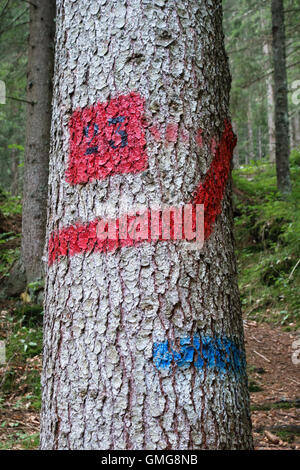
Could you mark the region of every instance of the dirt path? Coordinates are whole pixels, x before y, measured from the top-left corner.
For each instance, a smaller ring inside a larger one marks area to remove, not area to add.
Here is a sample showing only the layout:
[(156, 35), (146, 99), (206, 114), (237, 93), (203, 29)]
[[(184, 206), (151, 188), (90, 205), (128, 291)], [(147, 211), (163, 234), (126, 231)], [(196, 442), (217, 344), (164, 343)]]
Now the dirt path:
[[(300, 449), (300, 364), (296, 365), (292, 363), (293, 343), (298, 337), (294, 334), (285, 332), (268, 324), (261, 324), (251, 321), (245, 321), (245, 335), (250, 388), (254, 442), (256, 450), (265, 449)], [(20, 390), (18, 395), (13, 395), (4, 403), (0, 403), (0, 449), (35, 449), (38, 445), (39, 419), (39, 413), (29, 407)], [(36, 357), (27, 362), (27, 369), (40, 367), (40, 358)]]
[(292, 346), (299, 336), (291, 333), (283, 332), (281, 328), (275, 327), (265, 323), (257, 323), (253, 321), (244, 322), (249, 381), (252, 413), (253, 432), (256, 449), (300, 449), (300, 364), (296, 365), (292, 360), (292, 355), (295, 350)]

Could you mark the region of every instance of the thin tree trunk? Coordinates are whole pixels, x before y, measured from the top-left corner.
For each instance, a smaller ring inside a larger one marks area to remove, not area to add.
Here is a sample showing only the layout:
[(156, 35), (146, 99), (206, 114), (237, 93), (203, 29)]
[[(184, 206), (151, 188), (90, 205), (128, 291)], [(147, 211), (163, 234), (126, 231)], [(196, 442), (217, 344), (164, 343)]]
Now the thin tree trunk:
[(292, 151), (295, 146), (295, 139), (294, 122), (294, 117), (293, 113), (290, 113), (289, 116), (289, 130), (290, 144), (290, 148)]
[[(266, 78), (267, 100), (267, 113), (268, 127), (269, 149), (269, 156), (270, 162), (275, 163), (276, 159), (275, 148), (276, 148), (275, 137), (275, 111), (274, 90), (273, 75), (267, 74)], [(273, 63), (271, 39), (271, 34), (269, 39), (269, 35), (271, 28), (268, 21), (266, 20), (265, 11), (264, 9), (261, 9), (261, 24), (263, 32), (265, 38), (263, 46), (263, 52), (265, 56), (266, 60), (266, 68), (265, 66), (266, 73), (273, 67)]]
[(30, 6), (30, 23), (28, 69), (27, 101), (35, 104), (28, 104), (27, 115), (24, 173), (22, 227), (22, 260), (26, 273), (27, 282), (35, 281), (44, 277), (44, 264), (42, 260), (45, 244), (47, 192), (48, 184), (49, 149), (51, 114), (52, 82), (54, 56), (55, 0), (34, 0)]
[[(239, 156), (239, 149), (238, 145), (237, 145), (234, 150), (233, 159), (233, 167), (236, 169), (238, 169), (240, 165)], [(236, 123), (233, 122), (232, 124), (233, 130), (237, 135), (237, 127)]]
[(258, 146), (259, 160), (262, 160), (262, 136), (261, 127), (259, 127), (258, 130)]
[(254, 160), (255, 156), (254, 150), (254, 146), (253, 127), (252, 116), (251, 101), (249, 101), (248, 106), (248, 112), (247, 117), (248, 121), (248, 155), (246, 160), (246, 164), (249, 164), (249, 160)]
[(293, 121), (292, 119), (293, 125), (293, 129), (294, 143), (295, 147), (299, 147), (300, 145), (300, 121), (299, 116), (300, 114), (298, 110), (296, 110), (293, 116)]
[[(58, 0), (55, 74), (51, 140), (48, 219), (49, 259), (46, 288), (44, 333), (43, 388), (41, 423), (41, 449), (243, 449), (252, 447), (248, 392), (244, 356), (243, 330), (233, 245), (230, 188), (230, 162), (235, 140), (228, 121), (230, 79), (222, 29), (222, 11), (211, 2), (195, 0), (164, 1), (136, 0), (109, 2)], [(205, 206), (205, 244), (202, 250), (186, 250), (183, 241), (165, 241), (152, 237), (139, 245), (127, 237), (120, 248), (111, 239), (104, 245), (97, 236), (100, 219), (116, 219), (124, 210), (123, 199), (132, 209), (137, 203), (160, 208), (164, 205), (178, 207), (192, 200)]]
[(11, 190), (11, 194), (14, 196), (18, 195), (19, 191), (19, 166), (18, 168), (19, 162), (18, 154), (16, 150), (17, 149), (12, 149), (10, 159), (11, 157), (11, 167), (12, 175)]
[[(267, 108), (268, 124), (269, 146), (269, 155), (270, 161), (275, 163), (276, 157), (275, 150), (276, 146), (275, 137), (275, 114), (274, 116), (275, 108), (274, 95), (273, 76), (268, 74), (266, 78), (267, 98)], [(268, 42), (266, 42), (263, 47), (264, 52), (269, 64), (272, 52), (270, 46)]]
[(289, 162), (290, 145), (289, 140), (288, 98), (286, 63), (286, 53), (285, 34), (284, 13), (283, 0), (272, 0), (272, 25), (273, 47), (274, 74), (275, 94), (275, 127), (276, 149), (276, 158), (277, 186), (279, 191), (283, 193), (291, 193), (291, 184)]

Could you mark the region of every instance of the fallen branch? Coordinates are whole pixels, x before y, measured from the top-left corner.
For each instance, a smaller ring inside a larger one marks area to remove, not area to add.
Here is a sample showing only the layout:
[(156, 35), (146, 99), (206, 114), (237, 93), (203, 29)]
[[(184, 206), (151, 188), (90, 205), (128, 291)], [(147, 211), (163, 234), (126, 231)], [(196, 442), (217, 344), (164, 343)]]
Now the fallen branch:
[(18, 97), (7, 96), (8, 99), (10, 99), (21, 102), (27, 103), (32, 105), (36, 104), (35, 102), (26, 100), (27, 99), (16, 98)]
[(271, 361), (263, 355), (258, 352), (255, 350), (253, 350), (253, 352), (262, 358), (269, 363), (271, 363)]
[(288, 279), (290, 280), (292, 277), (296, 269), (300, 263), (300, 258), (292, 270), (290, 274)]

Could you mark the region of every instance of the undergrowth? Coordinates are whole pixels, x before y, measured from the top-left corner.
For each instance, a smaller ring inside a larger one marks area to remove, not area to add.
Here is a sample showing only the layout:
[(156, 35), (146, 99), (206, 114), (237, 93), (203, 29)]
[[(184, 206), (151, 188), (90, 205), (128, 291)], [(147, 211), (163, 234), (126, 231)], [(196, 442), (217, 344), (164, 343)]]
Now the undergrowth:
[(249, 166), (233, 171), (233, 179), (235, 188), (234, 195), (236, 252), (238, 263), (239, 283), (244, 314), (248, 318), (284, 326), (286, 330), (299, 327), (300, 323), (300, 207), (300, 151), (293, 151), (291, 157), (291, 171), (293, 190), (291, 195), (284, 197), (277, 192), (275, 166), (267, 162), (252, 162)]

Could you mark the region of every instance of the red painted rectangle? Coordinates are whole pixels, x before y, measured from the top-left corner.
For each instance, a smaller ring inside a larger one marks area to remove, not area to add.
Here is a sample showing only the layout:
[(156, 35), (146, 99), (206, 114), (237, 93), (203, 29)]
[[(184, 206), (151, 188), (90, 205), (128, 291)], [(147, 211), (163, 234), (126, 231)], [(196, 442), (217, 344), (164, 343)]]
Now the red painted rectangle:
[(102, 180), (112, 175), (126, 173), (137, 173), (146, 169), (147, 161), (145, 132), (142, 120), (144, 111), (144, 99), (137, 93), (133, 92), (127, 95), (122, 95), (105, 103), (100, 103), (84, 109), (75, 110), (69, 121), (70, 141), (70, 149), (68, 167), (66, 174), (66, 180), (71, 184), (87, 183), (93, 180)]

